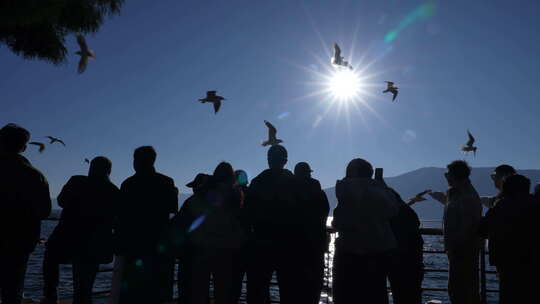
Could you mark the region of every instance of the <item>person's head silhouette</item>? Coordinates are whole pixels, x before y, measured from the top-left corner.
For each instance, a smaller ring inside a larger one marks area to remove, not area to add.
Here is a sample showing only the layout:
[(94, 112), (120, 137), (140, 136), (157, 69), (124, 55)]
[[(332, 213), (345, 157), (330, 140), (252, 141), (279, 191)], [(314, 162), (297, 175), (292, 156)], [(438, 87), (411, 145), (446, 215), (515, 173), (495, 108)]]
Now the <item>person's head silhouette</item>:
[(91, 161), (88, 175), (89, 177), (102, 178), (108, 179), (111, 173), (112, 167), (112, 162), (107, 158), (103, 156), (100, 156), (96, 157)]
[(284, 146), (279, 145), (275, 145), (271, 147), (270, 147), (268, 151), (267, 156), (269, 167), (269, 168), (274, 169), (283, 169), (285, 165), (287, 162), (288, 155), (287, 151)]
[(296, 164), (294, 170), (294, 175), (301, 178), (311, 178), (311, 174), (313, 171), (307, 162), (300, 162)]
[(221, 182), (233, 185), (235, 180), (234, 177), (234, 172), (233, 168), (231, 164), (227, 162), (222, 162), (218, 164), (213, 173), (213, 177), (216, 182)]
[(494, 171), (491, 175), (491, 177), (494, 183), (494, 185), (497, 189), (501, 190), (504, 179), (509, 176), (512, 175), (516, 174), (516, 171), (512, 166), (504, 164), (495, 168)]
[(351, 160), (348, 165), (346, 171), (346, 177), (351, 178), (371, 178), (373, 175), (374, 171), (372, 166), (369, 162), (364, 159), (358, 158)]
[(505, 178), (502, 185), (502, 191), (503, 197), (513, 197), (518, 196), (529, 195), (530, 193), (531, 181), (526, 177), (522, 175), (518, 174), (514, 174)]
[(460, 160), (456, 160), (447, 165), (447, 172), (444, 174), (450, 187), (454, 187), (464, 182), (469, 181), (469, 177), (471, 173), (471, 169), (466, 161)]
[(134, 153), (134, 159), (133, 164), (136, 172), (143, 172), (154, 171), (154, 164), (157, 157), (157, 154), (155, 150), (152, 146), (143, 146), (136, 149)]
[(26, 150), (27, 144), (30, 139), (30, 132), (23, 128), (15, 124), (10, 123), (0, 129), (0, 152), (4, 153), (13, 154), (18, 154), (23, 152)]
[(194, 178), (195, 179), (187, 184), (186, 183), (186, 187), (192, 188), (192, 189), (194, 193), (198, 193), (208, 181), (210, 178), (210, 176), (206, 174), (202, 173), (200, 173)]

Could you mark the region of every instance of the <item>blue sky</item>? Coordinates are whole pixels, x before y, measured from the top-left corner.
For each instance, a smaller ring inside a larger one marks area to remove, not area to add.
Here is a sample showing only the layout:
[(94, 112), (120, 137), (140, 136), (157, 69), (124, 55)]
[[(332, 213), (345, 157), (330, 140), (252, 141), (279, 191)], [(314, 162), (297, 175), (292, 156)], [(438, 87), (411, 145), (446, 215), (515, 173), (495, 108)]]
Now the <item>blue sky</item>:
[[(118, 184), (132, 173), (132, 150), (141, 145), (153, 145), (158, 151), (157, 170), (173, 177), (182, 188), (197, 172), (211, 172), (218, 162), (224, 160), (248, 171), (250, 178), (266, 168), (266, 149), (259, 145), (266, 136), (265, 119), (273, 123), (289, 152), (289, 169), (298, 161), (309, 161), (324, 187), (332, 186), (343, 174), (347, 162), (356, 157), (364, 157), (391, 176), (426, 166), (443, 166), (451, 160), (463, 158), (458, 148), (466, 141), (466, 130), (470, 129), (476, 137), (479, 150), (476, 158), (468, 157), (472, 166), (492, 166), (505, 162), (520, 168), (539, 168), (540, 143), (538, 135), (538, 122), (540, 94), (537, 89), (540, 47), (538, 36), (540, 3), (533, 1), (335, 1), (324, 0), (312, 1), (162, 1), (126, 1), (121, 15), (108, 20), (98, 33), (86, 38), (98, 56), (83, 75), (76, 74), (75, 37), (68, 37), (69, 63), (59, 66), (21, 59), (0, 46), (0, 66), (5, 75), (0, 80), (0, 124), (19, 123), (32, 131), (34, 140), (42, 140), (41, 136), (52, 135), (64, 138), (68, 147), (50, 146), (43, 155), (32, 149), (24, 154), (48, 177), (54, 197), (71, 175), (87, 173), (83, 158), (105, 155), (113, 161), (113, 181)], [(322, 89), (330, 58), (328, 54), (335, 40), (364, 80), (364, 89), (355, 104), (336, 104), (328, 94), (313, 94)], [(213, 114), (211, 105), (198, 103), (197, 99), (213, 88), (227, 98), (217, 116)], [(395, 81), (400, 90), (397, 103), (392, 103), (389, 96), (381, 94), (385, 80)]]

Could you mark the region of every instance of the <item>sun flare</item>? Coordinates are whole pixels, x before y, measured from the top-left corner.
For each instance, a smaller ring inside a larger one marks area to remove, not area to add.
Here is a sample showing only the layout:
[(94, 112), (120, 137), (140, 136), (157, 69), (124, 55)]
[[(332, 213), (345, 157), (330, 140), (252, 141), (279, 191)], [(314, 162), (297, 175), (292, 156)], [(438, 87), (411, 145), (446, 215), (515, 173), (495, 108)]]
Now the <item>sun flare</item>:
[(354, 71), (347, 69), (340, 69), (342, 70), (335, 71), (328, 80), (328, 89), (332, 96), (339, 100), (351, 100), (358, 96), (361, 87), (361, 83), (360, 78)]

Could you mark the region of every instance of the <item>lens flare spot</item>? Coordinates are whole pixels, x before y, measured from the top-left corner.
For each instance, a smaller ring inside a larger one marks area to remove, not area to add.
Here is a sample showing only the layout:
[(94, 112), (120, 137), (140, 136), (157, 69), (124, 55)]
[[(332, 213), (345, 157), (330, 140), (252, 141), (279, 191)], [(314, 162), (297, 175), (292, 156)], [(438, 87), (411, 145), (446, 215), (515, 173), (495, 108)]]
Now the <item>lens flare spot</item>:
[(189, 229), (188, 228), (188, 232), (191, 232), (199, 227), (204, 221), (206, 217), (207, 216), (203, 215), (201, 216), (200, 216), (193, 221)]

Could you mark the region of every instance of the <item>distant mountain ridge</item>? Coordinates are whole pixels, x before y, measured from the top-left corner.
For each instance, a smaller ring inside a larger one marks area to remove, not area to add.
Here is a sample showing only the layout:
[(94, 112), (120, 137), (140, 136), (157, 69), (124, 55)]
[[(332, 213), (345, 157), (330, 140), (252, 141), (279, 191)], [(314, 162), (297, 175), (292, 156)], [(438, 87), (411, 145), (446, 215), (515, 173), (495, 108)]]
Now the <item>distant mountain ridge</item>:
[[(448, 188), (444, 175), (446, 168), (427, 167), (412, 171), (393, 177), (384, 177), (385, 182), (399, 193), (405, 201), (422, 191), (428, 189), (444, 191)], [(482, 196), (496, 195), (497, 191), (494, 187), (490, 175), (493, 171), (495, 167), (480, 167), (472, 169), (471, 180), (477, 191)], [(432, 200), (417, 203), (413, 207), (418, 214), (421, 220), (442, 220), (443, 206), (439, 203)], [(531, 179), (533, 186), (540, 181), (540, 170), (536, 169), (526, 169), (517, 171)], [(330, 202), (331, 210), (337, 205), (337, 199), (335, 196), (335, 187), (324, 189)]]

